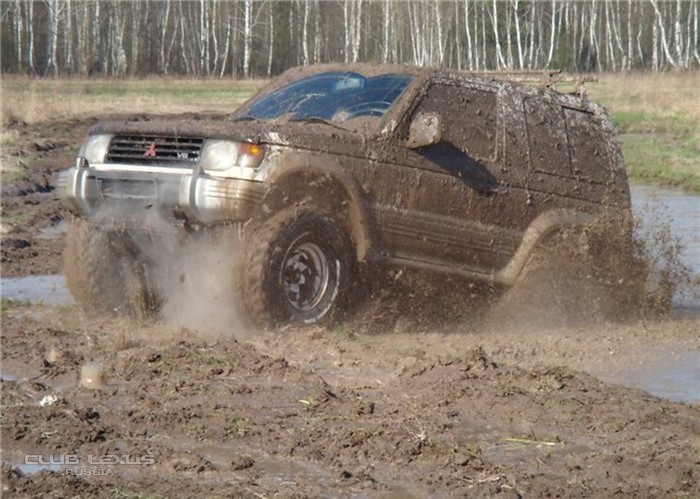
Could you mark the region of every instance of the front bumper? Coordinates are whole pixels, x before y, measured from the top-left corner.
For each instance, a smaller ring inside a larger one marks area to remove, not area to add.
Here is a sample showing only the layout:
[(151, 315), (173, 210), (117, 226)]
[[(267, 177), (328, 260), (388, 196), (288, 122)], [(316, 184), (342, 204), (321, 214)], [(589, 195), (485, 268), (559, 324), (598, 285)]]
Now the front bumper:
[(148, 218), (155, 212), (167, 219), (180, 219), (205, 225), (231, 221), (244, 221), (251, 217), (265, 194), (265, 183), (247, 180), (215, 177), (203, 174), (162, 173), (117, 171), (103, 171), (88, 167), (73, 167), (60, 173), (58, 184), (59, 199), (71, 211), (82, 213), (92, 219), (111, 218)]

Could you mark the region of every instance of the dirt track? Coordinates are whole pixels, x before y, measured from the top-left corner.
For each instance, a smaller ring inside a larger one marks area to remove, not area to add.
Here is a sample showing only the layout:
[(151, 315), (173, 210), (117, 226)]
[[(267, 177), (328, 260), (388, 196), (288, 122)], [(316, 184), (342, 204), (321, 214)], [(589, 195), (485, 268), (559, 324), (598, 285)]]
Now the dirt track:
[[(140, 496), (287, 497), (349, 496), (384, 497), (545, 497), (700, 497), (700, 406), (661, 399), (608, 381), (636, 382), (627, 374), (634, 365), (655, 369), (650, 352), (667, 351), (667, 360), (700, 350), (700, 317), (545, 328), (510, 319), (508, 328), (462, 320), (447, 327), (402, 316), (371, 323), (378, 310), (363, 311), (368, 318), (332, 328), (216, 336), (164, 324), (137, 325), (124, 318), (89, 319), (75, 307), (2, 303), (2, 414), (3, 488), (9, 497), (50, 496), (136, 497)], [(24, 180), (3, 187), (3, 217), (24, 214), (24, 222), (2, 228), (2, 277), (60, 272), (61, 238), (41, 239), (38, 232), (66, 216), (54, 196), (55, 173), (69, 164), (88, 123), (58, 123), (41, 130), (19, 124), (23, 138), (17, 152), (37, 157)], [(152, 465), (53, 466), (54, 471), (24, 474), (19, 467), (27, 454), (78, 455), (83, 464), (92, 456), (153, 456)], [(103, 368), (107, 386), (96, 391), (79, 385), (81, 367), (93, 360)], [(45, 136), (59, 137), (47, 151), (31, 150)], [(98, 469), (99, 476), (70, 476), (68, 469)], [(57, 402), (41, 407), (39, 402), (47, 395), (57, 395)]]

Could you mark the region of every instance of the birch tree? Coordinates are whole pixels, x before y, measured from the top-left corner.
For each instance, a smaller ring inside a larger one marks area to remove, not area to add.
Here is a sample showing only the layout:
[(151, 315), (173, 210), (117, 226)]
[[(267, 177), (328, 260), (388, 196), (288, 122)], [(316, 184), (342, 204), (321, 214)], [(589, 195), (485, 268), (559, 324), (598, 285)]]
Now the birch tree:
[(245, 77), (267, 76), (291, 66), (326, 61), (376, 61), (448, 66), (472, 70), (553, 67), (566, 70), (612, 70), (650, 69), (700, 69), (699, 0), (454, 0), (450, 2), (435, 0), (296, 0), (292, 2), (249, 0), (155, 0), (145, 1), (109, 0), (5, 0), (0, 3), (2, 38), (2, 73), (39, 71), (42, 75), (142, 75), (148, 73)]

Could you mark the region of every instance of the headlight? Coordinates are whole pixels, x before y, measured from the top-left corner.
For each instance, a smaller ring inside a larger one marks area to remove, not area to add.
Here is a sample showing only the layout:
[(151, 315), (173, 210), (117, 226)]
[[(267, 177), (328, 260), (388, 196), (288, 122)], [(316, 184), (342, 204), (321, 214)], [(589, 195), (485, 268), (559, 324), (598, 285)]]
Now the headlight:
[(257, 144), (235, 142), (223, 140), (212, 140), (207, 141), (201, 156), (199, 164), (205, 170), (222, 171), (234, 167), (238, 167), (257, 168), (262, 162), (264, 155), (264, 147)]
[(113, 135), (91, 135), (90, 134), (81, 148), (78, 155), (87, 159), (89, 164), (94, 164), (103, 163), (105, 159), (112, 136)]

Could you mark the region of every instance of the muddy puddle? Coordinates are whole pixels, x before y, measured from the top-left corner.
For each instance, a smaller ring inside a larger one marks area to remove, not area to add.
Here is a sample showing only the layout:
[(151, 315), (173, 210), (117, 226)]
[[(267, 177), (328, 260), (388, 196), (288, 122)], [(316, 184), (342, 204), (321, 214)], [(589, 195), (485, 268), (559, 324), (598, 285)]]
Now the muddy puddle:
[(608, 367), (603, 370), (591, 369), (591, 374), (607, 381), (634, 388), (638, 388), (657, 396), (679, 402), (686, 402), (694, 404), (700, 404), (700, 350), (690, 349), (685, 344), (672, 344), (659, 347), (640, 349), (629, 356), (636, 359), (636, 363), (622, 368), (612, 369)]
[(66, 287), (65, 280), (62, 275), (41, 275), (39, 276), (30, 276), (14, 278), (2, 278), (0, 281), (0, 293), (3, 299), (8, 299), (42, 304), (55, 306), (60, 305), (72, 305), (76, 303)]
[(243, 470), (255, 465), (261, 472), (258, 479), (273, 488), (281, 488), (295, 485), (299, 482), (310, 482), (315, 483), (325, 488), (329, 488), (333, 482), (333, 477), (320, 466), (316, 466), (309, 462), (298, 462), (282, 457), (274, 456), (249, 446), (230, 444), (221, 444), (213, 442), (194, 442), (186, 440), (180, 440), (171, 442), (176, 450), (186, 455), (198, 455), (220, 468), (230, 467), (235, 471)]
[[(648, 234), (657, 234), (661, 225), (668, 224), (672, 236), (680, 241), (682, 247), (679, 256), (680, 261), (691, 271), (691, 287), (674, 296), (674, 304), (678, 313), (700, 314), (700, 196), (686, 193), (679, 190), (650, 185), (632, 184), (631, 188), (634, 217), (641, 222), (640, 227), (642, 236), (649, 240)], [(652, 247), (652, 251), (660, 249)]]
[(63, 455), (53, 455), (45, 456), (35, 455), (37, 456), (35, 460), (25, 460), (25, 453), (13, 453), (9, 456), (3, 456), (8, 464), (17, 468), (24, 474), (31, 474), (38, 473), (42, 471), (46, 471), (61, 472), (66, 468), (65, 459)]
[[(692, 289), (675, 297), (676, 316), (700, 316), (700, 196), (693, 196), (676, 190), (644, 185), (632, 185), (634, 215), (642, 221), (642, 230), (654, 231), (655, 224), (668, 223), (673, 236), (681, 240), (683, 247), (680, 256), (681, 260), (692, 272)], [(637, 365), (628, 365), (615, 370), (590, 368), (589, 372), (603, 380), (645, 390), (654, 395), (674, 400), (700, 404), (700, 352), (682, 344), (670, 344), (661, 349), (649, 346), (641, 347), (634, 357), (642, 359)], [(74, 301), (66, 288), (63, 276), (56, 275), (1, 278), (0, 285), (2, 298), (53, 306), (73, 305)], [(348, 376), (348, 371), (324, 370), (324, 366), (311, 366), (318, 372), (332, 381), (340, 381), (336, 377)], [(6, 382), (16, 381), (19, 374), (3, 367), (0, 379)]]

